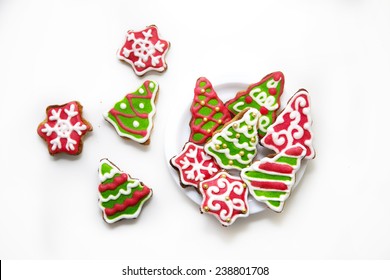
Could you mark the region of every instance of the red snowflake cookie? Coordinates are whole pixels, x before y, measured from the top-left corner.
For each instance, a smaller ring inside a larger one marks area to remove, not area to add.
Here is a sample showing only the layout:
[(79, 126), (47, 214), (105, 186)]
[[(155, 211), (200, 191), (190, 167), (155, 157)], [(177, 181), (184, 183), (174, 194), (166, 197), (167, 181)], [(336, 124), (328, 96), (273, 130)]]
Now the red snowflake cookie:
[(170, 46), (169, 42), (160, 38), (159, 36), (157, 27), (153, 25), (139, 31), (128, 30), (124, 45), (119, 49), (117, 54), (118, 58), (130, 64), (138, 76), (142, 76), (147, 72), (151, 70), (162, 72), (166, 70), (167, 66), (165, 59), (165, 56)]
[(89, 122), (82, 118), (82, 106), (78, 101), (74, 101), (61, 105), (54, 105), (48, 106), (46, 110), (47, 118), (43, 122), (39, 124), (37, 131), (40, 137), (41, 137), (47, 142), (49, 153), (52, 155), (63, 152), (72, 155), (80, 154), (82, 150), (82, 136), (86, 134), (87, 132), (92, 131), (92, 127)]
[(218, 172), (220, 168), (216, 163), (210, 156), (206, 154), (203, 147), (187, 141), (181, 153), (173, 157), (170, 161), (171, 165), (179, 172), (181, 184), (184, 187), (192, 186), (197, 188), (199, 183), (204, 180), (210, 178)]
[(233, 176), (224, 171), (222, 171), (211, 178), (200, 183), (199, 185), (199, 189), (202, 195), (203, 199), (201, 206), (201, 212), (211, 214), (217, 218), (221, 223), (222, 225), (227, 226), (231, 224), (239, 217), (246, 217), (249, 215), (248, 208), (248, 189), (245, 183), (238, 177)]

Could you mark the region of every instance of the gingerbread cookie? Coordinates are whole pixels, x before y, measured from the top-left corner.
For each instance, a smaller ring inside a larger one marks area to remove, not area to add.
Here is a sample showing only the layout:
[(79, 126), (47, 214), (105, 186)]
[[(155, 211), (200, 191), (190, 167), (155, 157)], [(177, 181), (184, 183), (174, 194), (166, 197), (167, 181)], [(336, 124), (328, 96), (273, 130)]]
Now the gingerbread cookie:
[(199, 183), (199, 188), (203, 198), (201, 205), (201, 212), (211, 214), (217, 218), (221, 223), (222, 225), (227, 226), (231, 225), (238, 217), (245, 217), (249, 215), (248, 208), (248, 190), (246, 184), (238, 177), (231, 175), (223, 171), (210, 178)]
[(41, 123), (39, 125), (37, 129), (38, 135), (46, 141), (48, 145), (48, 150), (51, 155), (54, 155), (60, 153), (66, 153), (72, 155), (77, 155), (81, 153), (83, 145), (82, 138), (87, 132), (92, 131), (92, 126), (89, 122), (82, 118), (82, 105), (77, 101), (73, 101), (62, 105), (52, 105), (47, 107), (46, 112), (47, 118)]
[(100, 183), (98, 188), (99, 192), (99, 205), (103, 212), (103, 218), (108, 223), (113, 223), (123, 219), (134, 219), (138, 217), (145, 202), (151, 198), (153, 191), (137, 179), (131, 178), (131, 176), (121, 171), (111, 162), (107, 159), (103, 159), (100, 161), (99, 174)]
[(139, 31), (135, 31), (131, 30), (127, 32), (126, 39), (124, 45), (118, 50), (117, 54), (118, 58), (130, 64), (138, 76), (142, 76), (147, 72), (152, 70), (162, 72), (168, 68), (165, 60), (165, 56), (170, 46), (169, 42), (160, 38), (157, 27), (153, 25)]
[(270, 126), (266, 135), (262, 138), (261, 143), (264, 146), (273, 150), (278, 153), (287, 148), (299, 143), (299, 144), (303, 145), (306, 150), (306, 154), (305, 158), (312, 159), (315, 157), (315, 151), (312, 142), (312, 132), (311, 130), (312, 120), (310, 112), (310, 99), (308, 93), (305, 89), (300, 89), (289, 101), (285, 108), (277, 118), (273, 125)]
[(254, 108), (259, 110), (260, 114), (258, 126), (258, 130), (260, 138), (265, 135), (269, 126), (275, 121), (276, 113), (280, 106), (280, 98), (283, 92), (284, 86), (284, 76), (282, 72), (275, 72), (266, 76), (259, 82), (251, 85), (244, 91), (238, 92), (237, 95), (226, 103), (227, 108), (235, 115), (247, 108)]
[(192, 118), (190, 122), (190, 126), (191, 132), (190, 137), (190, 141), (197, 144), (203, 144), (209, 140), (214, 132), (222, 127), (227, 122), (231, 120), (230, 113), (218, 96), (209, 80), (203, 77), (202, 77), (197, 80), (194, 92), (194, 98), (191, 107)]
[(228, 169), (236, 169), (240, 170), (250, 165), (257, 152), (256, 146), (258, 142), (257, 124), (260, 115), (257, 109), (252, 108), (248, 108), (238, 114), (219, 131), (214, 134), (209, 142), (206, 143), (205, 148), (206, 153), (207, 153), (216, 159), (217, 163), (223, 168)]
[(263, 202), (271, 209), (276, 212), (281, 212), (283, 209), (285, 200), (290, 196), (290, 193), (295, 182), (295, 176), (300, 167), (300, 164), (306, 153), (306, 149), (301, 144), (297, 144), (284, 150), (272, 158), (264, 158), (259, 161), (254, 162), (250, 167), (244, 168), (241, 172), (241, 177), (247, 184), (251, 194), (256, 200)]
[(130, 139), (142, 144), (149, 144), (151, 131), (153, 127), (153, 116), (155, 115), (156, 109), (155, 103), (159, 88), (157, 83), (153, 81), (147, 80), (134, 92), (127, 95), (120, 101), (115, 104), (113, 108), (103, 115), (106, 120), (113, 125), (119, 135), (127, 139)]
[(181, 153), (174, 157), (170, 160), (170, 164), (177, 170), (180, 176), (180, 182), (183, 187), (193, 186), (193, 187), (197, 188), (199, 183), (206, 179), (210, 178), (220, 171), (220, 167), (216, 163), (213, 158), (206, 154), (203, 147), (187, 141)]

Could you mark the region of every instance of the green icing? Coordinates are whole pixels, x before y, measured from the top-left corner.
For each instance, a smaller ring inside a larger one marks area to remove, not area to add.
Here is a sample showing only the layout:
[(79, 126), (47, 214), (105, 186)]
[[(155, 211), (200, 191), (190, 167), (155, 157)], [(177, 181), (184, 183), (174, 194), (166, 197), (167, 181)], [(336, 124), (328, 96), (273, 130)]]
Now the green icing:
[(208, 129), (212, 129), (216, 123), (211, 121), (209, 121), (205, 123), (201, 128), (206, 130)]
[(256, 189), (252, 191), (254, 192), (256, 196), (261, 197), (271, 198), (275, 199), (279, 199), (281, 196), (286, 194), (286, 192), (276, 191), (270, 191), (258, 190)]
[(297, 164), (298, 159), (293, 157), (282, 156), (276, 160), (276, 162), (290, 164), (288, 165), (294, 166), (298, 165)]
[(193, 135), (193, 139), (196, 141), (200, 141), (204, 136), (204, 135), (200, 133), (196, 133)]
[(223, 113), (219, 112), (218, 112), (214, 114), (213, 118), (217, 120), (221, 119), (223, 117)]
[(281, 204), (283, 202), (271, 200), (268, 200), (266, 203), (274, 207), (278, 208)]
[(208, 87), (205, 91), (209, 93), (211, 92), (211, 89), (209, 88)]
[(279, 181), (291, 181), (292, 178), (288, 176), (278, 175), (265, 173), (257, 171), (249, 171), (245, 172), (245, 175), (251, 178), (263, 179)]
[(123, 204), (124, 201), (128, 198), (132, 198), (135, 191), (139, 191), (143, 190), (143, 188), (140, 184), (139, 186), (131, 189), (131, 193), (127, 195), (123, 195), (119, 196), (116, 200), (110, 200), (106, 202), (101, 202), (101, 205), (105, 208), (113, 208), (115, 204)]
[(195, 125), (199, 125), (203, 120), (200, 118), (196, 119), (195, 119), (194, 123)]
[(198, 99), (201, 101), (206, 99), (207, 98), (203, 95), (198, 95)]
[(107, 174), (105, 173), (110, 173), (113, 168), (112, 166), (106, 163), (103, 163), (100, 168), (100, 171), (102, 175)]
[(206, 84), (207, 83), (203, 81), (199, 83), (199, 87), (204, 87)]
[(124, 211), (118, 212), (111, 216), (107, 216), (107, 219), (113, 220), (123, 215), (134, 215), (137, 211), (142, 205), (147, 199), (148, 201), (148, 197), (146, 197), (142, 199), (135, 205), (130, 207), (127, 207)]
[(211, 113), (212, 111), (213, 110), (205, 106), (203, 107), (199, 110), (199, 114), (206, 116), (209, 116)]
[(210, 99), (208, 102), (208, 104), (213, 106), (217, 106), (219, 103), (217, 99)]

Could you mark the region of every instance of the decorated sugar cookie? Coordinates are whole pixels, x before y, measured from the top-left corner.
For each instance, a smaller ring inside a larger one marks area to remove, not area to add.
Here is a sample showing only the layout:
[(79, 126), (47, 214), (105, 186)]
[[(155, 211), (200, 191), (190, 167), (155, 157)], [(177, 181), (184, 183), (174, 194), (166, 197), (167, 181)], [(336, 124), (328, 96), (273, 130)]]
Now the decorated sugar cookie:
[(138, 76), (142, 76), (147, 72), (153, 70), (161, 73), (167, 69), (167, 65), (165, 60), (165, 56), (170, 46), (169, 42), (160, 38), (158, 30), (156, 26), (153, 25), (139, 31), (135, 31), (131, 30), (127, 32), (125, 43), (118, 51), (117, 55), (119, 59), (125, 61), (131, 65)]
[(197, 188), (199, 183), (206, 179), (210, 178), (220, 171), (220, 167), (216, 163), (213, 158), (206, 154), (203, 147), (190, 142), (187, 142), (184, 147), (182, 152), (170, 160), (170, 164), (177, 170), (180, 176), (180, 182), (183, 187), (193, 186), (193, 187)]
[(262, 138), (261, 143), (262, 145), (275, 151), (278, 153), (287, 148), (299, 143), (299, 144), (303, 145), (306, 150), (306, 159), (313, 159), (315, 156), (315, 151), (312, 142), (312, 133), (311, 129), (312, 121), (310, 110), (310, 100), (307, 90), (301, 89), (291, 98), (285, 108), (277, 118), (273, 125), (270, 126), (266, 135)]
[(81, 153), (83, 145), (82, 138), (87, 132), (92, 131), (92, 125), (82, 117), (82, 106), (78, 101), (73, 101), (62, 105), (52, 105), (47, 107), (46, 112), (47, 118), (38, 126), (37, 131), (40, 137), (41, 137), (48, 143), (48, 150), (51, 155), (62, 153), (66, 153), (72, 155), (76, 155)]
[(266, 76), (259, 82), (251, 85), (244, 91), (238, 92), (235, 97), (227, 102), (226, 105), (230, 111), (235, 115), (247, 108), (254, 108), (259, 110), (260, 114), (258, 128), (260, 138), (265, 135), (269, 126), (275, 121), (276, 113), (280, 106), (280, 98), (283, 92), (284, 86), (284, 75), (280, 72), (275, 72)]
[(104, 118), (115, 127), (118, 134), (122, 137), (133, 140), (142, 144), (147, 144), (149, 143), (151, 131), (153, 127), (153, 116), (155, 115), (156, 109), (155, 102), (159, 87), (157, 83), (153, 81), (147, 80), (134, 92), (127, 95), (120, 101), (115, 104), (114, 107), (104, 114)]
[(284, 150), (272, 158), (264, 158), (259, 161), (254, 162), (250, 167), (244, 168), (241, 172), (241, 177), (247, 184), (251, 194), (256, 200), (263, 202), (271, 209), (276, 212), (281, 212), (283, 209), (285, 200), (289, 197), (292, 188), (295, 182), (295, 173), (299, 170), (301, 162), (305, 155), (306, 151), (302, 145), (298, 144)]
[(201, 205), (201, 212), (211, 214), (217, 218), (221, 223), (222, 225), (227, 226), (231, 225), (239, 217), (245, 217), (249, 215), (248, 208), (248, 190), (246, 184), (238, 177), (231, 175), (223, 171), (211, 178), (203, 181), (198, 185), (203, 198)]
[(190, 122), (190, 126), (191, 132), (190, 137), (190, 141), (197, 144), (203, 144), (209, 140), (214, 132), (222, 127), (227, 122), (231, 120), (230, 112), (227, 109), (214, 90), (212, 84), (206, 78), (202, 77), (197, 80), (194, 92), (194, 99), (191, 106), (191, 110), (192, 118)]
[(138, 217), (144, 204), (152, 195), (152, 190), (137, 179), (132, 178), (127, 174), (119, 170), (113, 163), (106, 159), (100, 160), (99, 175), (100, 183), (98, 188), (99, 192), (99, 205), (103, 212), (103, 218), (108, 223), (113, 223), (123, 219), (134, 219)]
[(240, 170), (250, 165), (257, 152), (256, 146), (258, 142), (258, 138), (257, 127), (259, 116), (260, 115), (257, 109), (248, 108), (237, 115), (220, 130), (215, 133), (212, 137), (211, 140), (206, 143), (205, 148), (206, 153), (207, 153), (216, 159), (217, 163), (224, 169), (236, 169)]

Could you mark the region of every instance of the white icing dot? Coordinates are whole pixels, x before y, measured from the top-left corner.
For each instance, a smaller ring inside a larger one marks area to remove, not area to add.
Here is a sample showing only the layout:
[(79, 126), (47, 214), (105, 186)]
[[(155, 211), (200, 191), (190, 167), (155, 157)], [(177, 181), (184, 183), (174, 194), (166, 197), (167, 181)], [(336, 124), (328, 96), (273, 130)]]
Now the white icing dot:
[(133, 121), (133, 125), (135, 128), (139, 127), (139, 122), (135, 120)]
[(121, 103), (120, 106), (120, 108), (124, 110), (125, 108), (126, 110), (127, 106), (125, 103)]
[(145, 103), (141, 103), (137, 106), (139, 106), (139, 108), (143, 109), (145, 107), (144, 104)]
[(155, 83), (150, 82), (149, 87), (149, 88), (153, 89), (155, 85), (153, 84)]
[(142, 88), (140, 88), (139, 91), (140, 94), (143, 94), (144, 93), (144, 89)]

